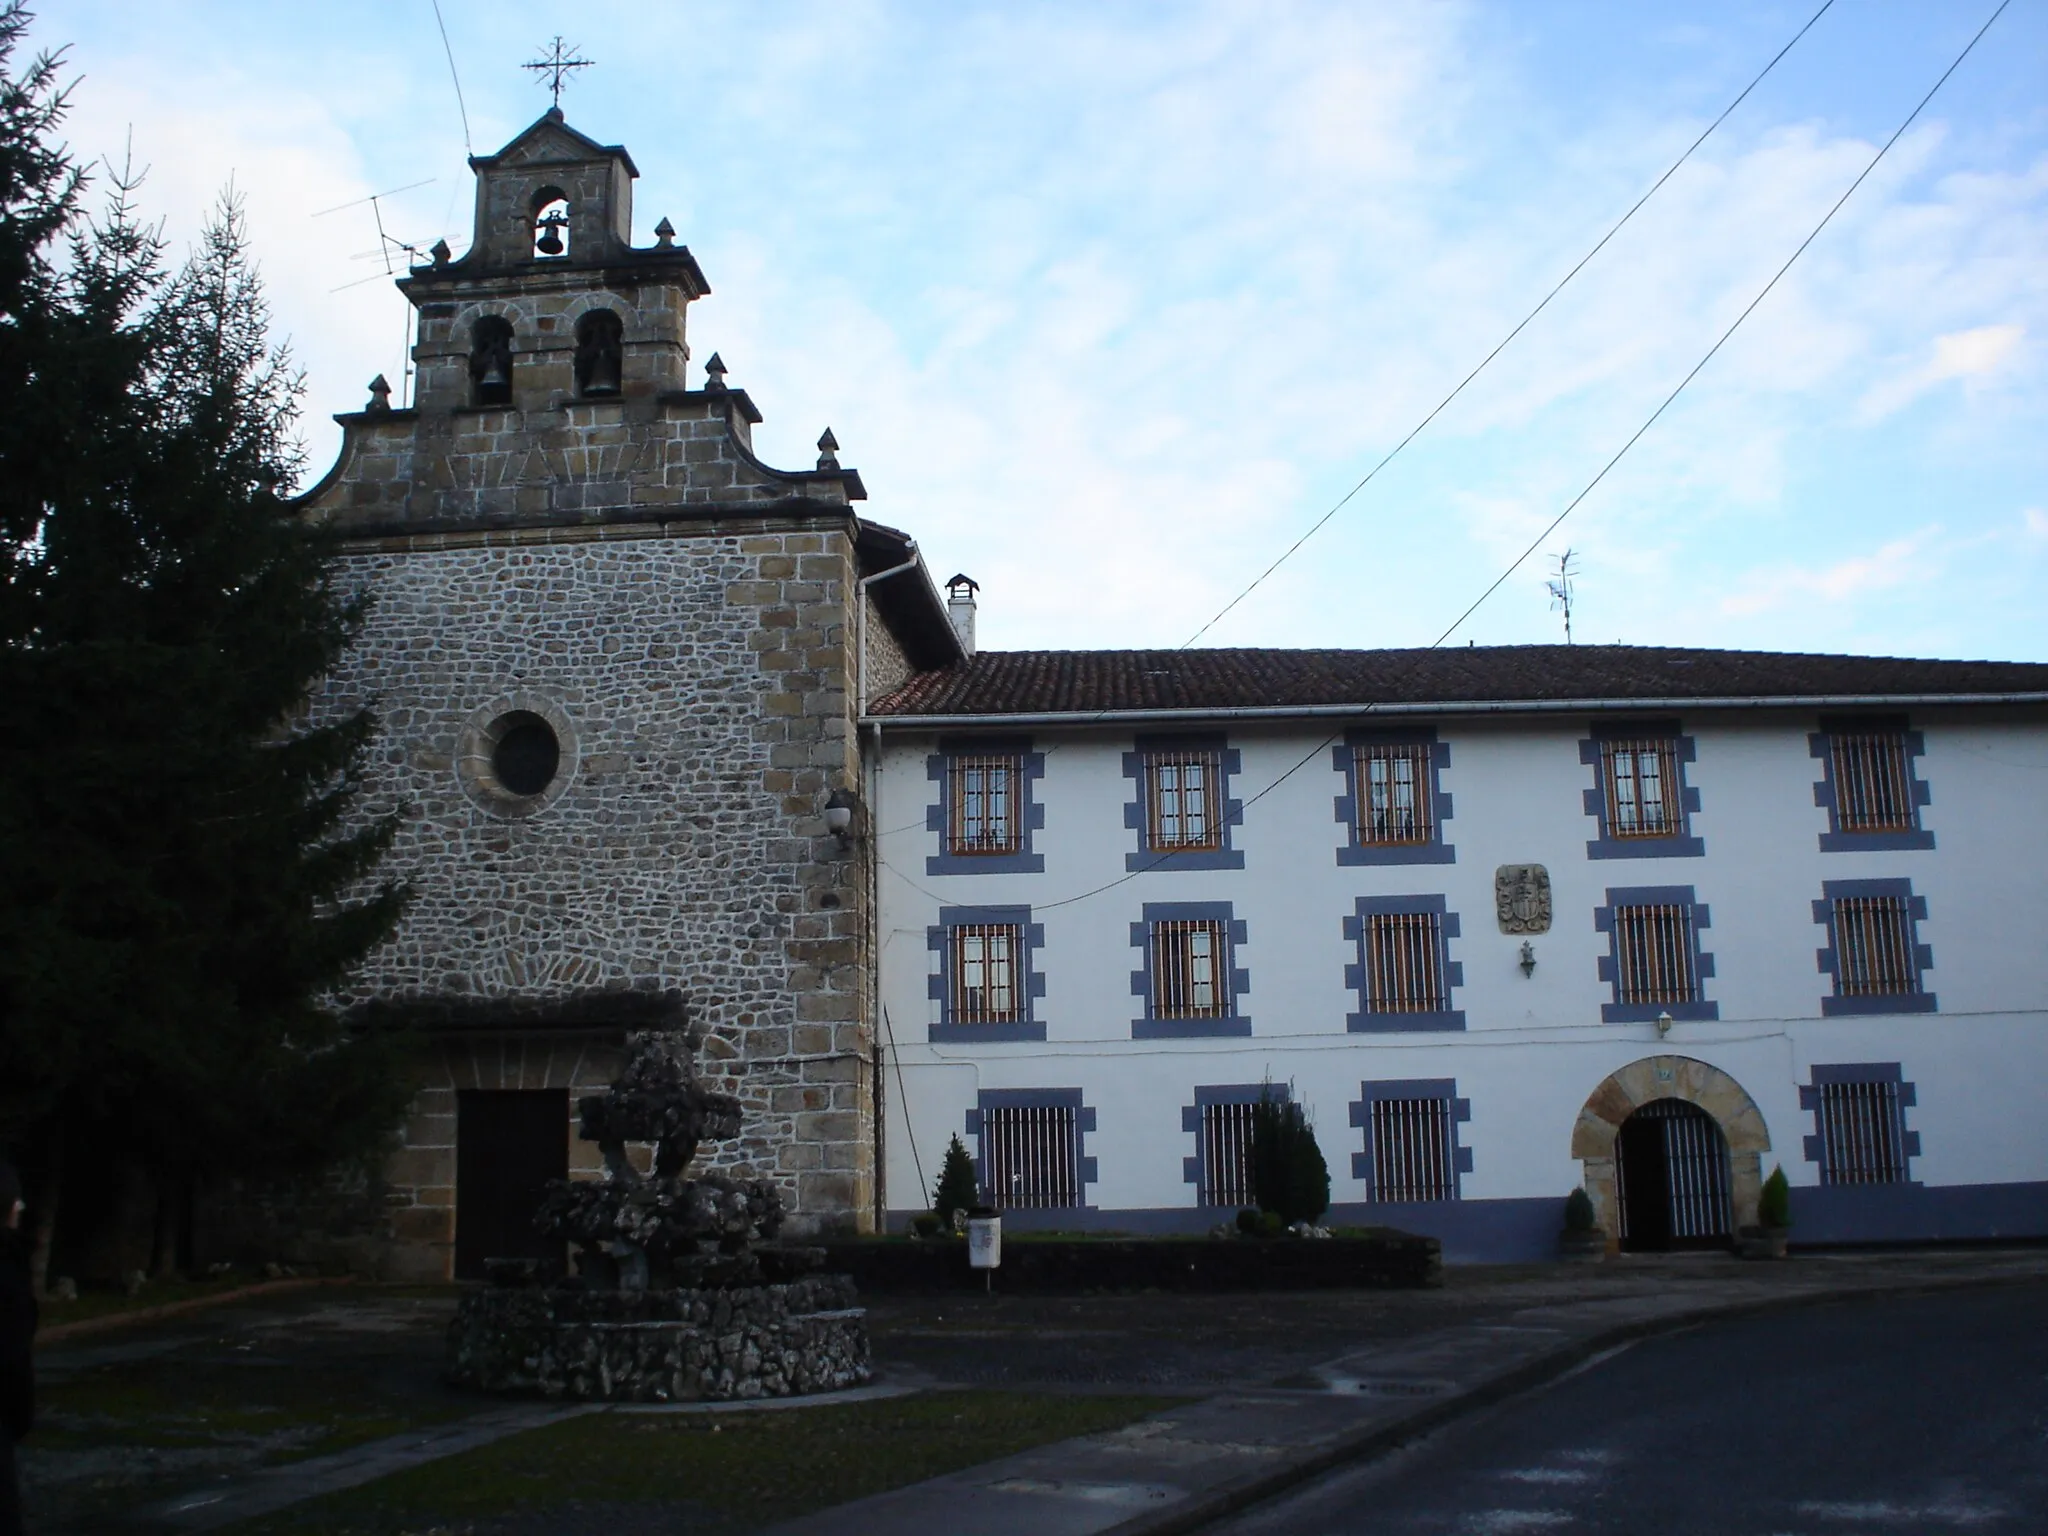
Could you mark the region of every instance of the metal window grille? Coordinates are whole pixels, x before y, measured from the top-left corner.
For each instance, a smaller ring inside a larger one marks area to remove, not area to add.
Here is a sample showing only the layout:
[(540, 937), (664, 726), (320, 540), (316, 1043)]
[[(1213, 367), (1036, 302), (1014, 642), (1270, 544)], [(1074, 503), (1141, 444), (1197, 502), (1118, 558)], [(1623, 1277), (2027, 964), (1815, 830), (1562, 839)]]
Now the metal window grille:
[[(1684, 1100), (1656, 1100), (1635, 1112), (1656, 1123), (1661, 1134), (1668, 1189), (1669, 1236), (1676, 1240), (1722, 1237), (1731, 1233), (1729, 1161), (1725, 1139), (1710, 1115)], [(1616, 1150), (1618, 1188), (1628, 1189), (1623, 1141), (1617, 1137)], [(1631, 1236), (1627, 1198), (1620, 1201), (1620, 1238)]]
[(1217, 790), (1221, 777), (1220, 754), (1213, 752), (1182, 752), (1151, 755), (1147, 760), (1150, 845), (1155, 850), (1207, 850), (1221, 847)]
[(993, 925), (957, 925), (950, 930), (952, 949), (950, 1021), (965, 1024), (1008, 1023), (1022, 1019), (1017, 960), (1023, 949), (1023, 933), (1020, 925), (997, 924)]
[(948, 760), (950, 802), (949, 853), (960, 855), (1016, 853), (1021, 845), (1021, 832), (1016, 800), (1022, 765), (1017, 755), (960, 755)]
[(1257, 1106), (1252, 1103), (1203, 1104), (1200, 1115), (1200, 1168), (1199, 1203), (1206, 1206), (1243, 1207), (1257, 1203), (1252, 1178), (1253, 1116)]
[(1371, 1173), (1368, 1199), (1382, 1202), (1448, 1201), (1456, 1198), (1452, 1101), (1446, 1097), (1373, 1100), (1370, 1117)]
[(1211, 920), (1173, 920), (1153, 924), (1154, 1014), (1164, 1018), (1196, 1018), (1227, 1017), (1230, 1009), (1226, 979), (1227, 945), (1222, 922)]
[(1823, 1155), (1821, 1169), (1822, 1184), (1835, 1185), (1906, 1183), (1908, 1175), (1898, 1083), (1885, 1081), (1829, 1082), (1819, 1086), (1818, 1117)]
[(1670, 836), (1679, 832), (1681, 824), (1678, 805), (1679, 785), (1674, 741), (1667, 739), (1606, 741), (1602, 748), (1610, 835), (1617, 838)]
[(1370, 915), (1367, 925), (1367, 1009), (1374, 1013), (1443, 1012), (1446, 1008), (1441, 960), (1441, 916), (1433, 912)]
[(1856, 997), (1911, 994), (1918, 990), (1913, 955), (1913, 928), (1907, 900), (1901, 897), (1840, 898), (1833, 902), (1839, 995)]
[(1624, 1004), (1657, 1004), (1697, 1001), (1697, 982), (1690, 906), (1682, 903), (1616, 907), (1613, 918), (1618, 987), (1617, 1001)]
[(1368, 845), (1409, 845), (1429, 842), (1433, 835), (1433, 806), (1430, 793), (1430, 746), (1418, 743), (1357, 748), (1359, 842)]
[(1837, 828), (1842, 832), (1912, 831), (1914, 822), (1903, 732), (1842, 732), (1831, 736)]
[(1081, 1204), (1078, 1159), (1077, 1109), (1070, 1106), (1012, 1106), (982, 1109), (980, 1130), (982, 1199), (994, 1207), (1037, 1209), (1077, 1207)]

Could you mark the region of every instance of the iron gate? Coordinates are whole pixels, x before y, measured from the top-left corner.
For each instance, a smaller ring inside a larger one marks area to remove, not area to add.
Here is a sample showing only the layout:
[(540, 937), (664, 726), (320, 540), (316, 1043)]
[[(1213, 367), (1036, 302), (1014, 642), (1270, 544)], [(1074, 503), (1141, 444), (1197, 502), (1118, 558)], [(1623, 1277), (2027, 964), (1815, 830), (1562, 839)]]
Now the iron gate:
[[(1662, 1235), (1679, 1242), (1731, 1237), (1729, 1158), (1725, 1139), (1713, 1118), (1697, 1106), (1683, 1100), (1663, 1099), (1646, 1104), (1632, 1115), (1655, 1124), (1663, 1163), (1667, 1229)], [(1647, 1181), (1632, 1177), (1626, 1163), (1628, 1138), (1616, 1136), (1617, 1189), (1642, 1188)], [(1628, 1198), (1620, 1199), (1620, 1237), (1625, 1241), (1638, 1234), (1632, 1232)]]

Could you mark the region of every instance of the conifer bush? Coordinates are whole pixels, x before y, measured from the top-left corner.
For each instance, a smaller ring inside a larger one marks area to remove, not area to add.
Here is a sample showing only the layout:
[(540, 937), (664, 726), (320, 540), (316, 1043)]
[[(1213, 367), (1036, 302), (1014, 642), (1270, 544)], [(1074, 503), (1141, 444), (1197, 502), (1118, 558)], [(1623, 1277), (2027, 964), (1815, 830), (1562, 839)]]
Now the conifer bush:
[(1763, 1184), (1759, 1204), (1758, 1222), (1764, 1227), (1787, 1228), (1791, 1225), (1789, 1202), (1789, 1185), (1781, 1166), (1774, 1165), (1773, 1171)]
[(1564, 1231), (1576, 1233), (1594, 1231), (1596, 1226), (1594, 1209), (1588, 1193), (1581, 1187), (1571, 1191), (1565, 1202), (1564, 1221)]
[(933, 1210), (945, 1227), (950, 1229), (956, 1212), (971, 1210), (980, 1204), (976, 1174), (972, 1158), (956, 1132), (950, 1139), (933, 1193)]
[(1327, 1167), (1311, 1126), (1300, 1105), (1265, 1094), (1252, 1111), (1252, 1185), (1261, 1211), (1277, 1215), (1283, 1223), (1314, 1222), (1329, 1208), (1330, 1182)]

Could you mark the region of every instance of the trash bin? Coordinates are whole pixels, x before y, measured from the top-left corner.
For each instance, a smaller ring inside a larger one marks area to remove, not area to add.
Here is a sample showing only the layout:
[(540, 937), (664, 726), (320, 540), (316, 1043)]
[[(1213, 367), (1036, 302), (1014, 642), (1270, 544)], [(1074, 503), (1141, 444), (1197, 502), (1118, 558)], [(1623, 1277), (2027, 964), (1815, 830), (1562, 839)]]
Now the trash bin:
[(983, 1206), (970, 1211), (967, 1222), (968, 1256), (971, 1268), (984, 1271), (985, 1283), (992, 1278), (988, 1273), (999, 1267), (1001, 1260), (1001, 1217), (995, 1210)]

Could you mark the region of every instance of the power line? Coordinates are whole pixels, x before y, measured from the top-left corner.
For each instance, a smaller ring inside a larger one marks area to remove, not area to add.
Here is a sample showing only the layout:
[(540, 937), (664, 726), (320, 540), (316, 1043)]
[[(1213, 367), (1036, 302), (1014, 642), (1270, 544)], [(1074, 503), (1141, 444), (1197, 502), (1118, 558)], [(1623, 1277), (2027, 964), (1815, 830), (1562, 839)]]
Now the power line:
[(1585, 487), (1473, 603), (1429, 647), (1435, 649), (1467, 620), (1590, 494), (1706, 366), (1795, 263), (1894, 146), (2011, 2), (2003, 0), (1825, 215), (1709, 349)]
[[(1706, 366), (1810, 246), (1921, 113), (2012, 1), (2002, 2), (1827, 212), (1695, 365), (1573, 500), (1425, 650), (1437, 650), (1573, 512)], [(1325, 738), (1277, 778), (1241, 804), (1238, 825), (1246, 813), (1343, 737), (1342, 729)], [(1171, 855), (1162, 853), (1156, 860), (1094, 888), (1054, 902), (1032, 904), (1034, 911), (1051, 910), (1085, 901), (1149, 872)], [(944, 900), (883, 860), (882, 867), (929, 898), (944, 904)], [(1372, 713), (1369, 704), (1358, 711), (1360, 717)]]
[(463, 127), (466, 153), (473, 155), (470, 128), (457, 69), (444, 20), (438, 0), (430, 0), (442, 41), (457, 99)]
[(1178, 648), (1188, 649), (1236, 607), (1330, 521), (1409, 445), (1555, 298), (1668, 181), (1832, 6), (1835, 0), (1824, 0), (1823, 4), (1733, 100), (1518, 324), (1404, 437), (1383, 458), (1277, 558)]

